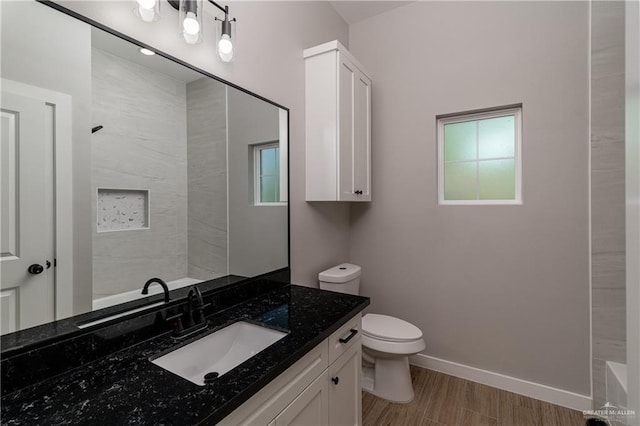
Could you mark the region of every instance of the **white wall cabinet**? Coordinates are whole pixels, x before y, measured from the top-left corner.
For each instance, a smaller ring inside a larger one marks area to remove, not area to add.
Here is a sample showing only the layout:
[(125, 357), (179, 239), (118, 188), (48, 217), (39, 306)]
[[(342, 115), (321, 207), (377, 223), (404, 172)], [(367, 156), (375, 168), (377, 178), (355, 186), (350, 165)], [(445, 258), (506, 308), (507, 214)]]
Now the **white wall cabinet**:
[(371, 80), (356, 59), (337, 40), (304, 50), (305, 67), (306, 149), (306, 201), (371, 201)]
[(362, 424), (361, 403), (361, 342), (360, 335), (362, 315), (358, 314), (260, 391), (219, 423), (223, 425), (260, 425), (277, 426), (316, 425), (349, 426)]

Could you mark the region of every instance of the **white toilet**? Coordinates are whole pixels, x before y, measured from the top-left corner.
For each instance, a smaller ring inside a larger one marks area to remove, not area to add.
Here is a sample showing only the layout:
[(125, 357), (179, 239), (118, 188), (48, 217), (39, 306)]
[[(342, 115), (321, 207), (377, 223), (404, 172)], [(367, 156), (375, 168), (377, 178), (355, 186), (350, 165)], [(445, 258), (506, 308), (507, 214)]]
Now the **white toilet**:
[[(421, 330), (412, 324), (397, 318), (389, 316), (369, 313), (362, 318), (363, 375), (362, 384), (363, 389), (381, 398), (400, 403), (412, 402), (414, 393), (409, 370), (408, 356), (418, 353), (425, 349), (425, 344)], [(360, 266), (344, 263), (319, 273), (320, 289), (358, 295), (361, 272)]]

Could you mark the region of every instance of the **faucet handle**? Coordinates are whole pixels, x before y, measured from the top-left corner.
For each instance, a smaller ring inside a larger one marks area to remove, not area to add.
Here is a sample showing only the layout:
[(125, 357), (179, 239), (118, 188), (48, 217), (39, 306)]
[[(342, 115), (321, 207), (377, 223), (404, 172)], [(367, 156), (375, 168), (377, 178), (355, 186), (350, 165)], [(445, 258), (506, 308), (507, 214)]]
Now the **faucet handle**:
[(168, 323), (173, 321), (176, 320), (174, 324), (174, 332), (179, 332), (183, 331), (183, 327), (182, 318), (183, 314), (182, 312), (169, 316), (166, 317), (165, 320)]
[(206, 307), (211, 306), (211, 303), (206, 303), (208, 304), (203, 304), (194, 308), (194, 310), (196, 314), (195, 323), (196, 324), (204, 323), (205, 321), (204, 315), (202, 312)]

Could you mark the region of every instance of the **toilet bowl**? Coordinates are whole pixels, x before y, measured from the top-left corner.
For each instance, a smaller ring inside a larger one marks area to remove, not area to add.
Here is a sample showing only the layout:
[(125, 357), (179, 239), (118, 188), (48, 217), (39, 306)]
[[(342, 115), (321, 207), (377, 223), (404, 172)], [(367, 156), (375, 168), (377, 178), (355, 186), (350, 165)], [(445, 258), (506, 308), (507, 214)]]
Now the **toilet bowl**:
[[(421, 330), (411, 323), (391, 316), (369, 313), (363, 316), (362, 323), (363, 372), (362, 381), (362, 388), (366, 391), (381, 398), (400, 403), (410, 402), (414, 397), (414, 393), (410, 375), (408, 357), (420, 352), (425, 349), (425, 344)], [(359, 291), (361, 268), (356, 265), (345, 263), (319, 273), (320, 289), (357, 295)]]

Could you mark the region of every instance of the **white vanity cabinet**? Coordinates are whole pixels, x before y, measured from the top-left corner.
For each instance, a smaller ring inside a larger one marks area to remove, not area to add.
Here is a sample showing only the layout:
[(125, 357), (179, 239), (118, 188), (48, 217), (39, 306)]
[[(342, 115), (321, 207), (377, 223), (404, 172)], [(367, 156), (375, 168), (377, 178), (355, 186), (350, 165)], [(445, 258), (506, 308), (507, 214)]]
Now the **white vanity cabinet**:
[(334, 41), (304, 50), (305, 66), (306, 152), (306, 201), (371, 201), (371, 80), (358, 62), (339, 41)]
[(223, 425), (307, 426), (312, 425), (352, 426), (362, 424), (361, 405), (361, 343), (360, 339), (361, 315), (358, 314), (293, 365), (219, 423)]

